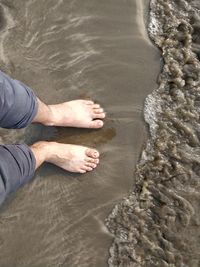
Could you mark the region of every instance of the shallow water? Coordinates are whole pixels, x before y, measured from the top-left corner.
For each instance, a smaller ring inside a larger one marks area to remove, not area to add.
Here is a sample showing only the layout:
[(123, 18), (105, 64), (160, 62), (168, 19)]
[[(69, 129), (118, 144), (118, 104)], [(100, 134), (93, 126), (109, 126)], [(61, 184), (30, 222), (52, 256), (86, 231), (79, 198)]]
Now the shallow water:
[(96, 131), (75, 129), (53, 128), (33, 125), (24, 130), (16, 131), (9, 131), (1, 130), (1, 143), (11, 143), (22, 142), (31, 143), (37, 140), (53, 140), (61, 142), (86, 145), (97, 147), (101, 153), (101, 163), (95, 172), (84, 175), (78, 175), (70, 174), (50, 165), (46, 165), (39, 169), (32, 182), (28, 184), (10, 197), (0, 210), (0, 248), (1, 252), (0, 266), (33, 267), (61, 266), (72, 267), (106, 267), (113, 238), (105, 226), (105, 220), (114, 207), (127, 193), (133, 184), (133, 171), (146, 136), (146, 131), (142, 113), (144, 99), (156, 86), (155, 82), (160, 67), (158, 50), (151, 44), (144, 27), (148, 8), (148, 1), (128, 0), (68, 0), (64, 1), (42, 0), (1, 0), (0, 19), (0, 61), (1, 69), (32, 87), (39, 97), (48, 103), (52, 103), (79, 98), (90, 98), (101, 103), (107, 113), (107, 117), (104, 128)]
[(109, 266), (124, 266), (195, 267), (200, 266), (199, 243), (200, 221), (200, 138), (200, 126), (199, 122), (200, 100), (200, 1), (170, 0), (152, 0), (150, 13), (149, 34), (154, 43), (161, 49), (163, 60), (163, 68), (158, 80), (159, 87), (146, 98), (144, 112), (145, 120), (149, 124), (150, 136), (146, 146), (142, 153), (141, 159), (136, 168), (135, 179), (135, 185), (131, 194), (115, 207), (107, 222), (108, 227), (115, 237), (110, 251), (111, 255), (109, 262)]

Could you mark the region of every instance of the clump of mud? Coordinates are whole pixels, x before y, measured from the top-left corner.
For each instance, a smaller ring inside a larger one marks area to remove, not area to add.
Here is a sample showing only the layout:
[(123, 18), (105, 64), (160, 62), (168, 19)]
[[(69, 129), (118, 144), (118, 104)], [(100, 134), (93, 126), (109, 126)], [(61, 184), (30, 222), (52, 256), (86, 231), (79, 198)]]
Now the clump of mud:
[(158, 89), (154, 90), (152, 94), (147, 97), (145, 104), (144, 115), (150, 131), (149, 139), (136, 169), (136, 186), (129, 196), (116, 206), (107, 220), (107, 227), (113, 235), (114, 239), (110, 252), (109, 266), (134, 267), (144, 266), (151, 267), (157, 266), (162, 267), (193, 267), (200, 266), (199, 244), (200, 240), (200, 0), (152, 0), (150, 4), (150, 20), (148, 29), (150, 38), (161, 49), (163, 60), (163, 68), (158, 81)]

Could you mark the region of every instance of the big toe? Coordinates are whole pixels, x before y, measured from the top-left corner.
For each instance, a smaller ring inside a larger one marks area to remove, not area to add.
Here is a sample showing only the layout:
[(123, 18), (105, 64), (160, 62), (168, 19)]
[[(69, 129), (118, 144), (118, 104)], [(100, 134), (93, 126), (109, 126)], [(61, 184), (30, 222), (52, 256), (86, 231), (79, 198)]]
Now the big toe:
[(97, 150), (88, 148), (86, 151), (86, 154), (88, 157), (97, 158), (99, 157), (99, 152)]
[(94, 120), (90, 122), (90, 128), (96, 128), (97, 129), (103, 127), (104, 124), (102, 120)]

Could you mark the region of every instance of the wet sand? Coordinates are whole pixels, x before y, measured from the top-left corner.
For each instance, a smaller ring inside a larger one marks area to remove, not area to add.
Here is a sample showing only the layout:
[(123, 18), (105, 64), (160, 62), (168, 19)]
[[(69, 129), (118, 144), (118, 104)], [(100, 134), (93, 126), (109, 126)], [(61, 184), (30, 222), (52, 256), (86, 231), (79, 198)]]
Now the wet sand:
[(109, 256), (109, 251), (113, 238), (106, 228), (104, 222), (116, 203), (122, 199), (134, 185), (134, 169), (137, 162), (146, 137), (146, 130), (143, 118), (143, 105), (145, 97), (156, 87), (156, 78), (159, 71), (159, 52), (148, 39), (144, 26), (148, 8), (148, 1), (125, 0), (103, 0), (33, 1), (17, 0), (11, 1), (1, 0), (0, 53), (1, 68), (13, 77), (18, 79), (29, 85), (41, 99), (50, 104), (78, 98), (88, 98), (99, 102), (105, 109), (107, 116), (104, 129), (98, 130), (70, 129), (45, 127), (38, 125), (32, 125), (25, 130), (15, 131), (1, 130), (1, 143), (8, 143), (25, 142), (29, 144), (37, 140), (54, 140), (59, 142), (80, 144), (98, 148), (101, 153), (101, 163), (95, 171), (84, 175), (72, 174), (63, 171), (56, 167), (47, 164), (38, 170), (33, 181), (11, 196), (1, 208), (0, 213), (0, 247), (1, 251), (0, 266), (5, 267), (15, 266), (24, 267), (64, 266), (69, 267), (106, 267)]

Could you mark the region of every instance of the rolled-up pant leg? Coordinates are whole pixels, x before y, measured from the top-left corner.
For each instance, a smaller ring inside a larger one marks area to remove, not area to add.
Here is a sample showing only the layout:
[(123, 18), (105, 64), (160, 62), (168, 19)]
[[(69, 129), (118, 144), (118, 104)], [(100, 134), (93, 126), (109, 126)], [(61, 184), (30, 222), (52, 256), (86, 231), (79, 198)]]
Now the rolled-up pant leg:
[[(19, 81), (12, 79), (7, 75), (0, 71), (0, 127), (10, 129), (16, 129), (23, 128), (30, 124), (35, 116), (38, 108), (37, 99), (35, 95), (31, 89), (24, 84)], [(23, 144), (16, 145), (1, 145), (0, 148), (0, 205), (9, 193), (14, 191), (26, 182), (30, 180), (34, 173), (35, 169), (35, 158), (32, 152), (28, 146)]]
[(4, 73), (0, 71), (0, 127), (10, 129), (17, 129), (26, 127), (27, 125), (31, 123), (37, 112), (38, 105), (37, 103), (37, 99), (35, 95), (31, 89), (24, 84), (17, 80), (12, 79)]
[(0, 146), (0, 204), (3, 202), (8, 194), (17, 190), (21, 186), (25, 183), (29, 181), (33, 177), (35, 170), (35, 164), (36, 164), (34, 155), (30, 149), (27, 145), (20, 144), (18, 145), (4, 145)]

